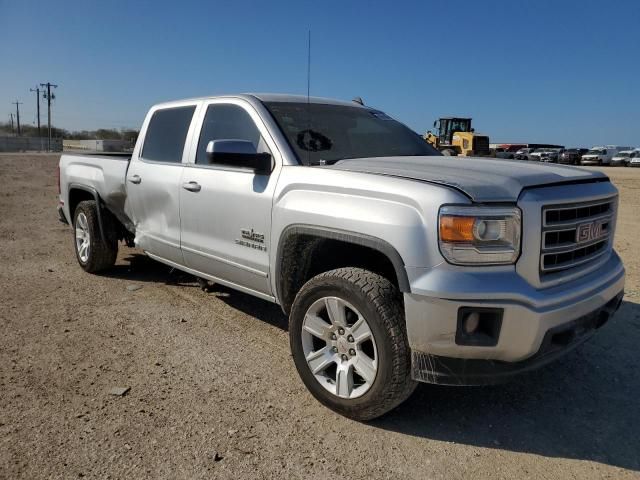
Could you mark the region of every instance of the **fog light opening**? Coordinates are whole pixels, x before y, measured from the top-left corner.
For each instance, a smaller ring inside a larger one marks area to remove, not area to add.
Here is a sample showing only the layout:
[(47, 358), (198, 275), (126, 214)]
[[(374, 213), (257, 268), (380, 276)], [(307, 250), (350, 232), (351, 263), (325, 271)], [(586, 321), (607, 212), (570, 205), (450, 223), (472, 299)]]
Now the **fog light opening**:
[(457, 326), (455, 342), (459, 345), (478, 346), (497, 346), (501, 328), (503, 313), (503, 309), (497, 308), (475, 307), (461, 307), (458, 311)]

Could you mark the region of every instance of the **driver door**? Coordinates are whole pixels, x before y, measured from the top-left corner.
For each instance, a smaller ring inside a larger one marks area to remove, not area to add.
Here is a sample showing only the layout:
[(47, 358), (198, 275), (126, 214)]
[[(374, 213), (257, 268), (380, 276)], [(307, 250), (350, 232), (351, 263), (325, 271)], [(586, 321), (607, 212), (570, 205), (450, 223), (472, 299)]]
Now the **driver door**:
[[(214, 278), (219, 282), (255, 294), (272, 295), (269, 277), (269, 259), (272, 200), (281, 162), (278, 151), (263, 122), (250, 104), (241, 100), (226, 100), (218, 99), (205, 104), (201, 112), (199, 135), (196, 151), (192, 152), (189, 162), (185, 165), (180, 193), (181, 247), (186, 266)], [(211, 164), (206, 154), (207, 144), (213, 140), (251, 140), (258, 153), (269, 153), (272, 157), (272, 170), (270, 174), (258, 174), (249, 168), (241, 166)]]

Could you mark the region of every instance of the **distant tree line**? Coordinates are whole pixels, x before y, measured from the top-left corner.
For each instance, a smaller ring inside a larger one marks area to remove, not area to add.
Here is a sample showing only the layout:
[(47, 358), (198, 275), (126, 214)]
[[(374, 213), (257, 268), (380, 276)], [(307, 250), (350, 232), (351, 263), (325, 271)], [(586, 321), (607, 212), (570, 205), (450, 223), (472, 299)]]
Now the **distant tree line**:
[[(110, 140), (124, 140), (135, 144), (139, 131), (132, 129), (101, 129), (93, 130), (71, 131), (55, 127), (52, 127), (52, 137), (73, 140), (87, 140), (91, 139)], [(38, 127), (29, 124), (21, 125), (21, 136), (28, 137), (38, 137)], [(16, 125), (12, 131), (10, 122), (0, 123), (0, 136), (13, 135), (17, 135), (17, 129)], [(47, 128), (44, 124), (41, 128), (41, 136), (47, 137)]]

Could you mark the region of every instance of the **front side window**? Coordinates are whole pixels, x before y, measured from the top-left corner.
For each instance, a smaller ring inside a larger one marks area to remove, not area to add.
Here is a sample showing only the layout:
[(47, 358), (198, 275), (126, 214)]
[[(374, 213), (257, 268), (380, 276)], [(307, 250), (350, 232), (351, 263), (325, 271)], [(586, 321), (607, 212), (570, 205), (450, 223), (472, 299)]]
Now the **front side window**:
[(306, 165), (331, 164), (343, 159), (373, 157), (414, 156), (437, 156), (442, 155), (420, 136), (402, 124), (380, 111), (354, 106), (291, 102), (264, 102), (289, 142), (300, 163)]
[(174, 163), (181, 163), (185, 143), (188, 130), (195, 110), (195, 106), (180, 107), (161, 109), (157, 110), (153, 115), (149, 123), (145, 137), (142, 153), (142, 158), (154, 161)]
[(201, 131), (196, 156), (196, 164), (208, 165), (209, 161), (206, 154), (206, 147), (210, 141), (221, 140), (241, 140), (250, 141), (255, 148), (257, 153), (270, 153), (262, 137), (258, 128), (248, 112), (239, 106), (231, 104), (212, 104), (207, 109), (203, 125)]

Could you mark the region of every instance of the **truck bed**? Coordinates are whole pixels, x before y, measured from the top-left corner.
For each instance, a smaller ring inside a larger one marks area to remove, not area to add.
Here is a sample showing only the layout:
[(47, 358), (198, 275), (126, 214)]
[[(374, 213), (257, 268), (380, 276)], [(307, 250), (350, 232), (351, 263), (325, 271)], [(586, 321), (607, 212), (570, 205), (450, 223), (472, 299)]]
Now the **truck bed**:
[[(132, 222), (125, 213), (126, 190), (125, 185), (127, 171), (131, 157), (131, 153), (113, 153), (109, 152), (79, 153), (64, 153), (60, 160), (60, 182), (61, 194), (68, 205), (68, 192), (75, 186), (86, 189), (91, 189), (97, 192), (107, 208), (128, 228), (132, 228)], [(67, 211), (68, 218), (72, 218), (73, 212)]]

